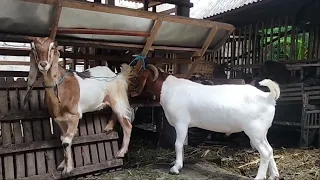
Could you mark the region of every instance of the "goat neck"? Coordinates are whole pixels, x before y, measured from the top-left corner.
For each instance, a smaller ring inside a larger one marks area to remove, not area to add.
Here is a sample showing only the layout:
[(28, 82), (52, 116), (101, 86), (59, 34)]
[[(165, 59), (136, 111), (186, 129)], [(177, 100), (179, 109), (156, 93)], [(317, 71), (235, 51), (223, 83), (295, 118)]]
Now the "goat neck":
[(159, 75), (156, 81), (155, 80), (150, 88), (150, 92), (154, 95), (156, 96), (156, 100), (159, 101), (160, 101), (160, 96), (163, 83), (166, 79), (168, 76), (168, 74), (161, 72), (159, 72)]

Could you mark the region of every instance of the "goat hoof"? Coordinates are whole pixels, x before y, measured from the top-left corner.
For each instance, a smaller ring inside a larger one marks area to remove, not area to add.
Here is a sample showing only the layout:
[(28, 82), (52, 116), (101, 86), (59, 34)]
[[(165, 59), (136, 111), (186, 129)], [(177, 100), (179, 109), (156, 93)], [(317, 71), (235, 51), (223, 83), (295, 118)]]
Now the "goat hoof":
[(119, 150), (116, 155), (116, 158), (124, 158), (125, 152), (126, 151), (120, 150)]
[(271, 175), (271, 177), (270, 175), (268, 179), (271, 180), (279, 180), (279, 178), (280, 180), (279, 175)]
[(61, 171), (64, 170), (65, 166), (65, 165), (64, 161), (65, 163), (64, 159), (57, 168), (57, 171)]
[(170, 163), (170, 167), (173, 167), (175, 165), (176, 161), (174, 161)]
[(174, 167), (170, 168), (169, 174), (175, 175), (179, 175), (180, 174), (179, 170), (176, 166), (172, 166)]
[(111, 128), (105, 127), (104, 130), (105, 133), (108, 134), (112, 132), (113, 130), (113, 128)]
[(62, 172), (62, 176), (65, 177), (70, 175), (72, 170), (74, 169), (71, 167), (67, 168), (69, 167), (65, 167), (63, 171)]

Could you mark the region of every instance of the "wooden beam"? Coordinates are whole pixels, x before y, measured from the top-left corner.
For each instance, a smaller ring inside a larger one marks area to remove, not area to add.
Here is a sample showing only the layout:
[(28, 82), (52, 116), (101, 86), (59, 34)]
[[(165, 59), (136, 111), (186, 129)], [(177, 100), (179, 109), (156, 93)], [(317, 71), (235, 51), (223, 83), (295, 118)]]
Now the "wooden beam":
[(121, 30), (103, 29), (98, 29), (80, 28), (58, 28), (57, 31), (58, 34), (89, 34), (108, 35), (113, 35), (130, 36), (147, 37), (151, 34), (149, 32), (137, 31), (127, 31)]
[[(151, 1), (157, 2), (172, 4), (176, 5), (181, 6), (192, 8), (193, 7), (193, 3), (188, 2), (179, 0), (154, 0)], [(143, 3), (145, 0), (132, 0), (132, 1), (140, 3)], [(147, 0), (148, 1), (150, 2), (151, 0)]]
[(159, 30), (163, 22), (163, 21), (162, 17), (159, 17), (154, 24), (154, 25), (150, 33), (150, 35), (147, 39), (147, 41), (143, 49), (141, 54), (146, 56), (152, 46), (152, 45)]
[[(61, 52), (60, 53), (60, 58), (66, 58), (77, 59), (77, 60), (81, 59), (88, 60), (86, 59), (93, 60), (98, 60), (103, 61), (107, 60), (109, 62), (130, 63), (134, 57), (130, 56), (124, 56), (104, 55), (84, 54), (79, 53)], [(15, 56), (29, 56), (30, 50), (31, 49), (25, 48), (16, 48), (14, 49), (0, 48), (0, 54), (2, 55)], [(187, 64), (191, 62), (191, 60), (186, 58), (184, 59), (159, 58), (157, 57), (151, 57), (147, 60), (151, 63), (157, 63), (161, 64), (170, 63)]]
[(57, 0), (57, 3), (54, 15), (53, 23), (51, 28), (50, 37), (50, 38), (54, 40), (56, 36), (56, 32), (57, 32), (59, 21), (62, 9), (62, 3), (61, 1), (63, 0)]
[[(9, 154), (21, 152), (32, 151), (44, 149), (48, 149), (57, 147), (61, 147), (61, 143), (60, 139), (54, 139), (56, 140), (45, 141), (41, 141), (25, 143), (17, 144), (12, 144), (4, 145), (0, 146), (0, 153), (1, 155), (5, 154)], [(89, 143), (91, 142), (108, 141), (113, 140), (118, 138), (118, 136), (117, 132), (112, 132), (108, 134), (104, 133), (92, 135), (74, 137), (73, 141), (73, 145)]]
[(175, 13), (176, 12), (176, 8), (172, 8), (164, 11), (162, 11), (158, 13), (168, 14)]
[[(121, 159), (112, 159), (104, 162), (87, 165), (78, 167), (75, 167), (72, 172), (72, 176), (77, 176), (94, 172), (98, 172), (102, 170), (109, 169), (113, 169), (123, 165), (123, 160)], [(51, 180), (62, 179), (66, 179), (65, 176), (63, 178), (61, 171), (56, 171), (49, 173), (45, 174), (30, 176), (31, 177), (18, 178), (15, 180)]]
[[(163, 21), (162, 17), (159, 17), (155, 22), (153, 27), (150, 33), (150, 35), (147, 39), (147, 41), (143, 49), (141, 54), (145, 56), (147, 56), (148, 53), (152, 45), (159, 30), (163, 22)], [(142, 65), (142, 61), (138, 61), (135, 68), (134, 69), (138, 71), (138, 69), (139, 71)]]
[[(159, 14), (147, 11), (143, 11), (135, 9), (131, 9), (120, 7), (113, 6), (109, 5), (100, 4), (85, 2), (70, 0), (63, 0), (62, 2), (62, 6), (70, 8), (86, 10), (91, 11), (108, 13), (136, 17), (144, 18), (149, 19), (156, 20), (159, 18)], [(164, 21), (179, 23), (183, 24), (187, 24), (206, 27), (210, 28), (218, 26), (221, 29), (230, 30), (234, 31), (234, 27), (233, 25), (220, 22), (211, 21), (207, 20), (190, 18), (180, 16), (162, 15)], [(19, 0), (22, 1), (36, 3), (48, 4), (53, 5), (55, 4), (55, 0)]]
[[(151, 3), (150, 1), (148, 6), (150, 9), (150, 7), (154, 8), (158, 5), (164, 4), (161, 2), (157, 2), (151, 1)], [(142, 10), (145, 8), (143, 7), (137, 9)]]
[(192, 75), (196, 69), (198, 64), (203, 58), (203, 56), (210, 45), (218, 30), (218, 27), (214, 27), (216, 28), (212, 28), (202, 48), (197, 52), (195, 52), (194, 56), (198, 56), (194, 59), (196, 60), (191, 64), (191, 67), (186, 77), (188, 79), (190, 79)]
[[(117, 43), (112, 43), (104, 41), (86, 40), (74, 39), (58, 37), (57, 36), (56, 41), (60, 44), (58, 45), (78, 46), (87, 47), (104, 48), (115, 49), (136, 50), (143, 49), (144, 45), (137, 44)], [(10, 41), (27, 43), (32, 41), (29, 39), (33, 39), (36, 37), (32, 36), (25, 36), (17, 35), (1, 34), (0, 32), (0, 40), (3, 41)], [(187, 51), (194, 52), (199, 50), (199, 48), (181, 47), (160, 46), (153, 46), (149, 49), (151, 50), (155, 50), (174, 51), (172, 52), (181, 51)], [(207, 50), (208, 52), (212, 52), (212, 50)]]
[(144, 11), (148, 11), (149, 5), (149, 0), (143, 0), (143, 2), (144, 8), (143, 6)]

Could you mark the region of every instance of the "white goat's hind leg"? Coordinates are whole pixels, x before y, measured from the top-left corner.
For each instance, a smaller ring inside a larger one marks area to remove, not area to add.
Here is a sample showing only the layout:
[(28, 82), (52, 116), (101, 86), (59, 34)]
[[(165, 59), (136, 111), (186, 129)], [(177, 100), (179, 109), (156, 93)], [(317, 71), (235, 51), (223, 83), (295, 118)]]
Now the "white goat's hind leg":
[[(276, 163), (272, 152), (269, 163), (269, 167), (268, 167), (270, 172), (270, 176), (269, 179), (273, 179), (271, 180), (278, 178), (279, 178), (279, 174)], [(266, 141), (268, 145), (269, 151), (273, 152), (273, 150), (268, 141), (266, 137), (265, 140)]]
[(255, 179), (265, 179), (266, 177), (267, 172), (270, 158), (273, 152), (271, 147), (271, 151), (268, 145), (268, 142), (263, 138), (259, 139), (261, 138), (251, 137), (249, 136), (250, 139), (255, 148), (259, 151), (260, 157), (260, 163), (257, 175), (256, 175)]
[[(181, 169), (182, 169), (183, 165), (183, 145), (187, 135), (188, 130), (188, 126), (189, 125), (180, 123), (180, 124), (175, 125), (176, 135), (175, 149), (176, 153), (176, 158), (175, 163), (173, 167), (171, 167), (169, 172), (172, 174), (179, 174)], [(181, 122), (183, 121), (179, 121), (177, 122)]]

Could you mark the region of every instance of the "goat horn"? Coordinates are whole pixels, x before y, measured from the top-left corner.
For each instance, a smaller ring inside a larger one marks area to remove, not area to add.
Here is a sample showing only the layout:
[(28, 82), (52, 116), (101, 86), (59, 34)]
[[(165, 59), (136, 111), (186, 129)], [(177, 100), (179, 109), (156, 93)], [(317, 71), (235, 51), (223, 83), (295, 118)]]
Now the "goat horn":
[(155, 81), (158, 77), (159, 76), (159, 72), (156, 66), (152, 65), (153, 64), (149, 64), (148, 63), (147, 68), (151, 69), (154, 73), (154, 77), (152, 81)]

